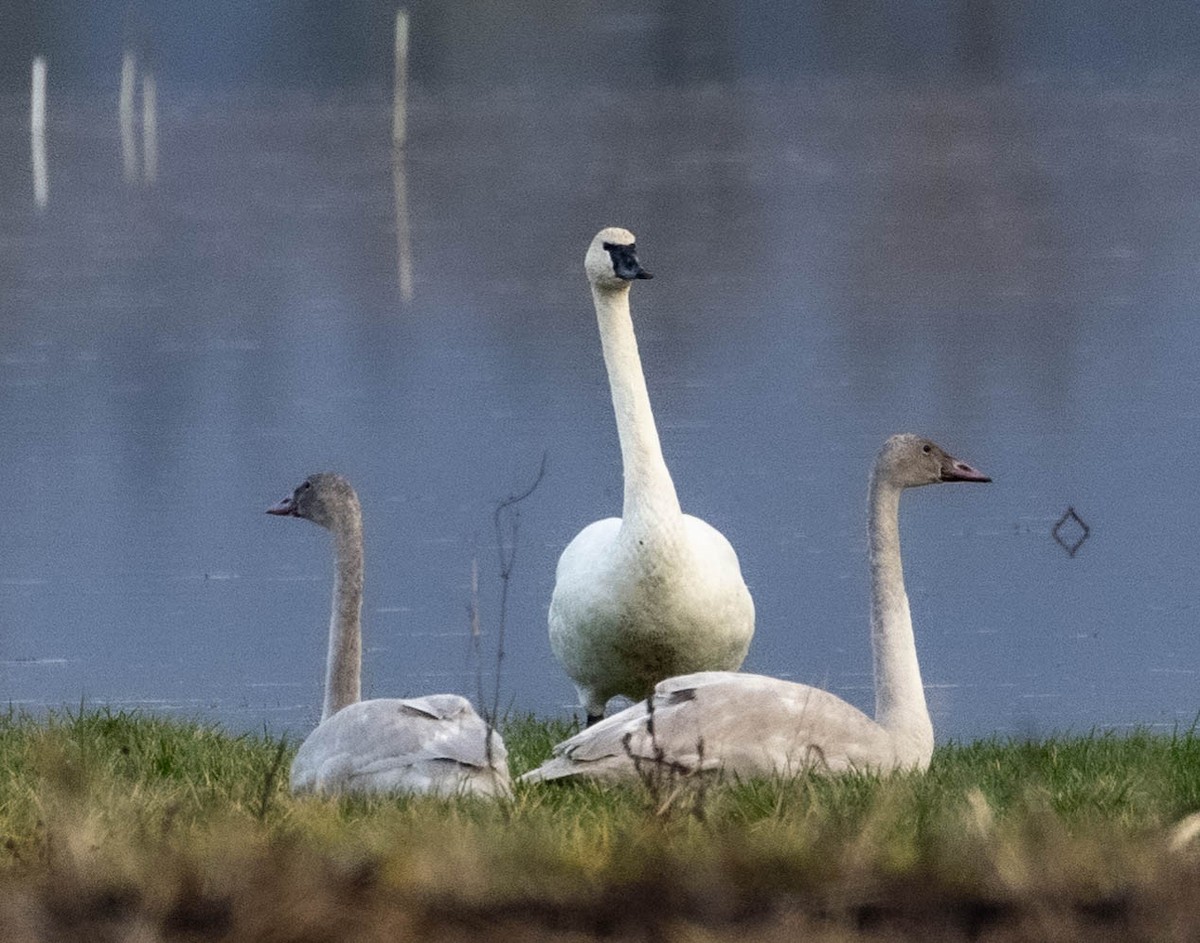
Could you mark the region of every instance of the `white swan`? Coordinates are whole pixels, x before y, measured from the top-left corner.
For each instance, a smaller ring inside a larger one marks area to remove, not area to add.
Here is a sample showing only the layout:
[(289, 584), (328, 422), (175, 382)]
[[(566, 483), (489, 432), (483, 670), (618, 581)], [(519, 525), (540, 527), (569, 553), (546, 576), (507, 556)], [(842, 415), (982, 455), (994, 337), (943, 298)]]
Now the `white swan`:
[(733, 548), (721, 534), (699, 518), (683, 514), (661, 450), (638, 353), (629, 306), (630, 281), (652, 277), (638, 262), (633, 234), (622, 228), (606, 228), (596, 235), (586, 254), (585, 265), (593, 296), (617, 424), (624, 472), (623, 516), (593, 522), (572, 540), (560, 557), (549, 614), (550, 647), (574, 682), (589, 725), (601, 719), (607, 701), (614, 696), (647, 697), (657, 681), (680, 673), (712, 669), (737, 670), (745, 658), (754, 627), (754, 608)]
[(763, 676), (726, 672), (704, 672), (668, 679), (657, 686), (650, 702), (642, 701), (555, 746), (553, 758), (523, 777), (532, 781), (578, 776), (625, 780), (658, 761), (679, 772), (721, 770), (742, 777), (794, 773), (811, 768), (833, 771), (927, 767), (933, 748), (933, 732), (923, 690), (901, 564), (898, 524), (899, 499), (904, 488), (949, 481), (987, 482), (989, 478), (927, 440), (903, 433), (887, 439), (874, 466), (869, 493), (869, 555), (871, 579), (871, 627), (875, 673), (876, 707), (874, 720), (836, 696), (817, 688)]
[(466, 698), (448, 693), (416, 698), (361, 700), (361, 610), (363, 579), (363, 546), (360, 500), (347, 480), (337, 474), (323, 473), (308, 477), (292, 494), (267, 510), (268, 514), (303, 517), (333, 532), (335, 545), (335, 579), (322, 721), (300, 746), (291, 768), (290, 784), (293, 792), (417, 792), (450, 795), (462, 793), (506, 796), (510, 790), (506, 750), (500, 737), (477, 715)]

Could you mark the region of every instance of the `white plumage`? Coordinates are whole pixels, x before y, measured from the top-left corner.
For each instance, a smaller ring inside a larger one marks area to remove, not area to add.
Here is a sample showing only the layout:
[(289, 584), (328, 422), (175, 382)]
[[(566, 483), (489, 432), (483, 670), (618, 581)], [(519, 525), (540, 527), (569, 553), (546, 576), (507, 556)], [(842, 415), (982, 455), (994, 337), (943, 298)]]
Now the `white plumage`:
[(629, 308), (630, 281), (652, 277), (638, 264), (634, 236), (625, 229), (607, 228), (596, 235), (584, 260), (594, 301), (620, 441), (624, 479), (623, 517), (603, 519), (585, 527), (561, 554), (548, 616), (551, 647), (575, 684), (590, 724), (598, 720), (612, 696), (645, 697), (661, 679), (688, 671), (738, 668), (745, 658), (754, 627), (754, 607), (733, 548), (719, 532), (699, 518), (683, 514), (661, 450), (640, 361)]

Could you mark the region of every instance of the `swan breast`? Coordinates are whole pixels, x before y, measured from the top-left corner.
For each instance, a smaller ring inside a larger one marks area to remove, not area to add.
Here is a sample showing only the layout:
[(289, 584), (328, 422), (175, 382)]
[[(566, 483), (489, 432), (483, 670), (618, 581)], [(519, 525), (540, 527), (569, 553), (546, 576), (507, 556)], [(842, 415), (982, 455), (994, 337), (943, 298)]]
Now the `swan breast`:
[(583, 530), (561, 555), (549, 616), (551, 647), (575, 682), (614, 695), (646, 696), (660, 679), (701, 669), (735, 670), (743, 663), (753, 631), (754, 609), (733, 549), (721, 534), (699, 518), (683, 516), (680, 540), (631, 536), (616, 517), (596, 522)]

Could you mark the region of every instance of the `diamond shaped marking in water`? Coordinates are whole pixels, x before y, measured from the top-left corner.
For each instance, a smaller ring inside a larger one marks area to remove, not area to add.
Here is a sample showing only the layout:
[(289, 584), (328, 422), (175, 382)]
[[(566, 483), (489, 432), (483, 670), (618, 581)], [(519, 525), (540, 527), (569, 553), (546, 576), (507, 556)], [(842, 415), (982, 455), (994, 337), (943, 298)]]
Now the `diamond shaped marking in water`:
[(1073, 507), (1069, 507), (1053, 527), (1052, 535), (1058, 544), (1067, 552), (1069, 556), (1073, 557), (1090, 535), (1090, 528), (1077, 513)]

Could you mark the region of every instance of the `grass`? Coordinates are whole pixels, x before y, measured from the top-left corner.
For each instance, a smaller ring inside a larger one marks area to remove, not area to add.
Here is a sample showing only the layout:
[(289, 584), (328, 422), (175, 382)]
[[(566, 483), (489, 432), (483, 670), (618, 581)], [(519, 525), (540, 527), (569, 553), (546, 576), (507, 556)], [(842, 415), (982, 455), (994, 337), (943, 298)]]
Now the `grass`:
[[(1191, 735), (1107, 734), (1033, 742), (986, 741), (940, 747), (928, 773), (697, 785), (679, 781), (614, 789), (584, 783), (519, 786), (511, 801), (415, 798), (292, 798), (285, 787), (292, 748), (266, 736), (232, 736), (215, 727), (102, 711), (43, 717), (0, 716), (0, 924), (10, 940), (636, 939), (640, 940), (797, 939), (1193, 939), (1200, 935), (1200, 844), (1170, 849), (1174, 823), (1200, 809), (1200, 741)], [(516, 717), (503, 728), (515, 773), (533, 767), (571, 727)]]

